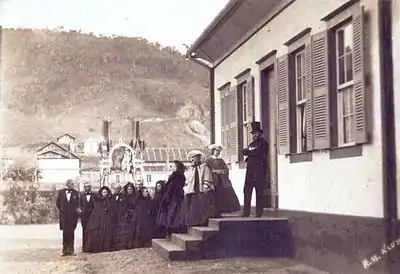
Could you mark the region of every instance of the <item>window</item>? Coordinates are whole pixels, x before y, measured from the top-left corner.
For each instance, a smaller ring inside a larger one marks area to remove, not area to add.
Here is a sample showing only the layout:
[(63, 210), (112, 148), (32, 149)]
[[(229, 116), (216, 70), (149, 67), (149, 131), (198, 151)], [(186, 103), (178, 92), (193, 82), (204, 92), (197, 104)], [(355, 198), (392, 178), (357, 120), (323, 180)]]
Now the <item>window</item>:
[[(277, 103), (279, 153), (285, 155), (309, 151), (351, 146), (368, 142), (367, 125), (365, 111), (365, 97), (364, 44), (364, 28), (363, 7), (356, 3), (349, 2), (346, 6), (341, 7), (327, 15), (322, 19), (327, 25), (327, 29), (310, 35), (310, 29), (306, 29), (285, 43), (290, 53), (277, 57)], [(348, 150), (336, 150), (343, 152)]]
[(241, 117), (240, 126), (241, 127), (239, 127), (241, 131), (239, 136), (243, 136), (242, 137), (240, 141), (240, 149), (245, 149), (248, 145), (248, 137), (247, 130), (248, 132), (247, 126), (248, 128), (247, 111), (247, 82), (243, 82), (239, 87), (239, 99), (241, 103), (239, 104), (241, 115), (238, 116)]
[(353, 24), (350, 22), (340, 27), (335, 30), (335, 38), (336, 56), (335, 60), (336, 74), (337, 107), (338, 119), (338, 145), (343, 146), (353, 144), (354, 140), (355, 124), (355, 104), (354, 93), (353, 70)]
[(147, 183), (151, 183), (151, 176), (149, 173), (147, 176)]
[(306, 120), (305, 112), (307, 99), (306, 98), (306, 84), (305, 61), (305, 53), (304, 49), (294, 54), (294, 69), (296, 100), (296, 109), (295, 113), (296, 121), (296, 152), (301, 153), (307, 151), (307, 143)]

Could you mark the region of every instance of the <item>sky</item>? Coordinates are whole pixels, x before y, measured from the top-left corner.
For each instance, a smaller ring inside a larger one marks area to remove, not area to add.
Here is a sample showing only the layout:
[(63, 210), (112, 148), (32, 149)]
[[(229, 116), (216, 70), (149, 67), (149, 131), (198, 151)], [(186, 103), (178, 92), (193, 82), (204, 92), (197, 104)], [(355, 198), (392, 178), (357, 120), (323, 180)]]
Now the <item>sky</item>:
[(5, 28), (56, 28), (62, 26), (67, 30), (71, 29), (100, 34), (107, 36), (118, 35), (133, 37), (143, 37), (150, 41), (159, 43), (164, 46), (172, 46), (183, 52), (186, 50), (183, 44), (191, 45), (229, 0), (0, 0), (0, 24)]

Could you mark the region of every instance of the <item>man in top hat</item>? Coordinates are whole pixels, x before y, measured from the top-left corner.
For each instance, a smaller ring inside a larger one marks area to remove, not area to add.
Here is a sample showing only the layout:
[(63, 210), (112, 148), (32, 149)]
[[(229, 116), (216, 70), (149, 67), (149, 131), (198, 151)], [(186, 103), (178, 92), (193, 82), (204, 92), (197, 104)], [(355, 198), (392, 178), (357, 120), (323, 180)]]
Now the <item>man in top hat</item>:
[(82, 236), (82, 251), (85, 252), (87, 251), (86, 244), (87, 227), (90, 216), (94, 208), (95, 200), (96, 196), (94, 192), (92, 192), (92, 187), (90, 182), (86, 182), (84, 185), (84, 191), (81, 195), (80, 198), (81, 214)]
[(60, 228), (63, 232), (63, 247), (62, 256), (74, 255), (74, 234), (77, 224), (80, 212), (80, 206), (79, 195), (78, 191), (74, 189), (74, 184), (73, 180), (69, 179), (66, 183), (66, 188), (60, 190), (57, 197), (56, 204), (60, 214), (59, 224)]
[(247, 163), (247, 167), (244, 188), (244, 205), (242, 217), (249, 217), (250, 213), (251, 200), (253, 188), (256, 190), (256, 217), (261, 217), (263, 212), (262, 200), (263, 190), (269, 187), (270, 182), (267, 180), (268, 164), (267, 166), (268, 144), (262, 137), (263, 131), (260, 126), (260, 122), (251, 122), (251, 132), (253, 141), (249, 145), (249, 147), (243, 150), (242, 154), (247, 157), (246, 161)]
[(189, 151), (188, 157), (191, 159), (192, 164), (188, 168), (185, 173), (186, 181), (183, 189), (185, 194), (183, 205), (184, 218), (183, 222), (185, 226), (196, 226), (205, 225), (212, 214), (212, 202), (207, 194), (210, 191), (214, 190), (212, 173), (209, 167), (204, 163), (202, 163), (201, 158), (206, 156), (201, 151), (197, 150)]

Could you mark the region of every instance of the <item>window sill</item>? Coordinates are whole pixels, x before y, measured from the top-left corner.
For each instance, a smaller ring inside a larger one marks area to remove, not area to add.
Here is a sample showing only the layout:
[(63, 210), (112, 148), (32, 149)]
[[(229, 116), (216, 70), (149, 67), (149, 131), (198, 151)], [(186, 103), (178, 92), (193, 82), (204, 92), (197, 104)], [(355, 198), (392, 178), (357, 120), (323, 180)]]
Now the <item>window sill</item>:
[(312, 157), (312, 152), (310, 151), (306, 152), (302, 152), (302, 153), (291, 154), (289, 155), (290, 161), (290, 163), (297, 163), (308, 162), (312, 162), (313, 158)]
[(339, 159), (357, 157), (363, 156), (363, 148), (362, 144), (347, 144), (346, 145), (339, 147), (329, 149), (330, 159)]

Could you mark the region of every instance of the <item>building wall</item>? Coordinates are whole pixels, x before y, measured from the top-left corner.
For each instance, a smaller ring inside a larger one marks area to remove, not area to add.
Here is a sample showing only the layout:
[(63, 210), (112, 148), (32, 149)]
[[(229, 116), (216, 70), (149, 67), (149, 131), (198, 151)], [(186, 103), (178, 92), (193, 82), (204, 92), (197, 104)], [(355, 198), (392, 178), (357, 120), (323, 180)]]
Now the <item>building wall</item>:
[(394, 102), (397, 107), (395, 107), (395, 115), (396, 123), (395, 121), (396, 137), (397, 165), (397, 193), (398, 213), (398, 217), (400, 220), (400, 171), (400, 110), (400, 80), (398, 76), (400, 75), (400, 65), (398, 61), (400, 58), (400, 53), (398, 49), (400, 48), (400, 2), (393, 0), (393, 9), (392, 7), (393, 16), (392, 20), (393, 24), (392, 34), (393, 34), (393, 63), (394, 87)]
[(39, 180), (39, 183), (47, 184), (56, 183), (65, 183), (69, 179), (75, 179), (79, 178), (80, 170), (79, 171), (80, 159), (38, 159), (38, 168), (41, 172), (42, 179)]
[[(350, 215), (377, 217), (383, 217), (383, 201), (381, 175), (381, 164), (380, 99), (378, 25), (377, 10), (378, 0), (365, 0), (361, 2), (368, 13), (370, 28), (368, 35), (370, 53), (368, 57), (370, 61), (369, 65), (373, 73), (371, 77), (373, 124), (375, 125), (372, 132), (373, 143), (363, 146), (363, 157), (359, 157), (331, 160), (327, 152), (313, 152), (313, 162), (291, 164), (286, 156), (278, 156), (278, 183), (279, 207), (284, 209), (331, 213)], [(326, 29), (325, 23), (320, 19), (348, 1), (342, 0), (301, 0), (295, 2), (263, 28), (215, 69), (215, 86), (219, 87), (229, 81), (235, 83), (234, 76), (247, 68), (251, 68), (251, 73), (255, 78), (255, 117), (258, 122), (261, 118), (259, 82), (260, 78), (259, 69), (255, 62), (272, 50), (277, 50), (277, 57), (287, 53), (287, 48), (283, 44), (288, 40), (308, 27), (312, 28), (311, 35)], [(233, 165), (230, 178), (241, 201), (243, 196), (244, 170), (239, 170), (237, 165)], [(217, 111), (215, 118), (216, 142), (221, 142), (220, 127), (221, 123), (219, 114), (220, 104), (219, 100), (220, 96), (219, 91), (215, 89), (215, 107)]]

